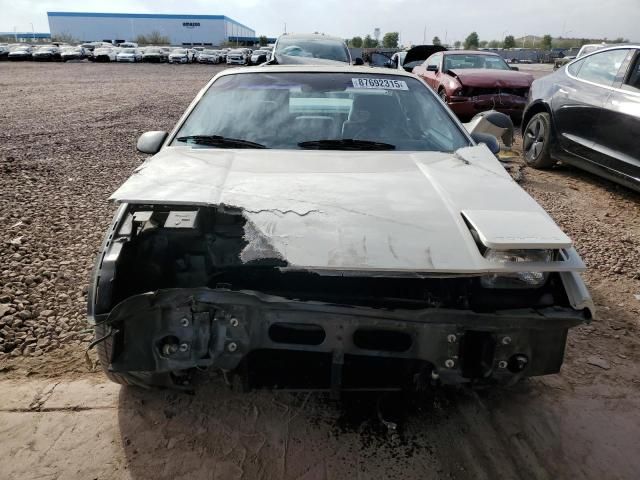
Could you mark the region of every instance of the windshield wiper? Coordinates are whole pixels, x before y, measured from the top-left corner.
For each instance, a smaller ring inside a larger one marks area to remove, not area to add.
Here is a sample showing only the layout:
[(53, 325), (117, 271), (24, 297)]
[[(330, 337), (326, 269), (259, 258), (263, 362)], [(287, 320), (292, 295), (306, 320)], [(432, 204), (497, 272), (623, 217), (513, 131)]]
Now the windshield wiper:
[(176, 139), (181, 142), (225, 148), (255, 148), (260, 149), (269, 148), (264, 145), (246, 140), (226, 137), (218, 135), (191, 135), (187, 136), (183, 136)]
[(298, 146), (304, 149), (329, 150), (393, 150), (397, 147), (394, 145), (386, 143), (367, 140), (347, 139), (328, 139), (324, 140), (315, 140), (298, 143)]

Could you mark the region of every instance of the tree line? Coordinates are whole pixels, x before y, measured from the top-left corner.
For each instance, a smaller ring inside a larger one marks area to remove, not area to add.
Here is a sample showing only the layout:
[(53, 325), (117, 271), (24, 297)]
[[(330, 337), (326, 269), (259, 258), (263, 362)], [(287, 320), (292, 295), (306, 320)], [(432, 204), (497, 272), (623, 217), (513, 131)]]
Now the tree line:
[[(618, 44), (623, 43), (627, 43), (630, 41), (621, 37), (611, 40), (605, 39), (573, 38), (553, 37), (549, 34), (545, 34), (542, 38), (533, 37), (533, 39), (528, 36), (524, 38), (524, 45), (531, 48), (538, 48), (542, 50), (550, 50), (553, 48), (560, 48), (564, 49), (576, 47), (580, 47), (585, 44), (602, 42)], [(471, 32), (463, 41), (457, 40), (450, 45), (458, 49), (462, 47), (471, 50), (481, 48), (498, 48), (511, 49), (521, 45), (522, 39), (517, 39), (512, 35), (508, 35), (502, 40), (480, 40), (479, 36), (477, 32)], [(375, 48), (379, 47), (390, 48), (399, 48), (399, 32), (387, 32), (383, 37), (381, 42), (367, 34), (364, 38), (357, 36), (350, 39), (346, 40), (349, 46), (355, 48)], [(438, 36), (434, 36), (432, 40), (432, 45), (442, 45), (442, 42)]]
[(363, 38), (359, 36), (356, 36), (346, 41), (349, 46), (355, 48), (375, 48), (379, 47), (388, 48), (399, 48), (399, 32), (388, 32), (383, 35), (382, 41), (373, 38), (368, 34)]

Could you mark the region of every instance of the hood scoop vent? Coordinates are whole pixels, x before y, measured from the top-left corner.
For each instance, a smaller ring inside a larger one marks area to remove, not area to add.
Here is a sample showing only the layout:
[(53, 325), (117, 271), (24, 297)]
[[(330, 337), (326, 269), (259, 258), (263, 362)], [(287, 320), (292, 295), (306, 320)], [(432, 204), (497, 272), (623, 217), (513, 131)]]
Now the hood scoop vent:
[(569, 237), (565, 235), (549, 216), (541, 212), (497, 210), (462, 210), (462, 215), (476, 231), (482, 244), (488, 248), (499, 250), (520, 249), (559, 249), (572, 247), (572, 243)]

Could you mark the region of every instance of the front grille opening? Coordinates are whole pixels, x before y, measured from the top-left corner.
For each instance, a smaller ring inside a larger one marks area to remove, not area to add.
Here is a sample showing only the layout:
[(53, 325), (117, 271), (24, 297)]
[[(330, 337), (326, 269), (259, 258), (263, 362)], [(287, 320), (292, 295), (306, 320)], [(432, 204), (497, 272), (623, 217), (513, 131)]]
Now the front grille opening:
[(293, 390), (300, 389), (330, 389), (331, 375), (332, 355), (328, 353), (264, 349), (251, 352), (246, 358), (246, 372), (249, 388), (258, 388), (289, 389)]
[(466, 331), (462, 338), (460, 346), (460, 364), (462, 372), (462, 376), (466, 378), (484, 378), (489, 376), (492, 370), (497, 341), (495, 335), (489, 332), (473, 331)]
[[(270, 349), (252, 350), (234, 373), (242, 376), (244, 384), (251, 389), (314, 390), (328, 391), (331, 389), (332, 357), (331, 353)], [(430, 379), (433, 366), (429, 363), (419, 360), (344, 354), (344, 363), (340, 365), (341, 375), (340, 389), (344, 391), (367, 391), (412, 390), (421, 385), (426, 385)]]
[(269, 327), (269, 337), (274, 343), (288, 344), (311, 345), (319, 345), (323, 343), (326, 336), (324, 329), (321, 326), (313, 324), (285, 323), (275, 323)]
[(429, 363), (423, 361), (408, 359), (354, 355), (348, 355), (344, 356), (343, 379), (343, 389), (348, 390), (413, 390), (416, 386), (416, 379), (430, 378), (432, 367)]
[(412, 338), (409, 333), (391, 330), (373, 329), (358, 329), (353, 336), (353, 341), (356, 346), (361, 349), (394, 352), (406, 352), (411, 348), (412, 342)]

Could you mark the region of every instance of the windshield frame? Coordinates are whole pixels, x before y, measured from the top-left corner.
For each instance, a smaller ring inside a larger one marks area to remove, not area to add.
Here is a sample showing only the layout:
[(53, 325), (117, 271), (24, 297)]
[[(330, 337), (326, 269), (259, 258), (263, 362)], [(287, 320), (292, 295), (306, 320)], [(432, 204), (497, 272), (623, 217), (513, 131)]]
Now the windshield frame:
[[(216, 82), (225, 77), (235, 75), (250, 75), (256, 73), (249, 71), (234, 71), (230, 70), (221, 72), (211, 79), (209, 83), (198, 93), (192, 102), (171, 131), (163, 143), (162, 148), (176, 148), (193, 147), (193, 145), (184, 144), (176, 144), (176, 139), (184, 126), (198, 105)], [(376, 75), (380, 75), (392, 77), (402, 77), (411, 80), (415, 80), (421, 84), (427, 95), (431, 95), (435, 101), (435, 105), (441, 108), (441, 113), (449, 118), (450, 121), (465, 140), (469, 147), (479, 145), (474, 140), (458, 118), (447, 108), (442, 104), (439, 98), (433, 90), (421, 79), (415, 76), (406, 74), (397, 70), (375, 69), (372, 73)], [(311, 73), (332, 74), (343, 74), (362, 75), (362, 72), (358, 72), (347, 69), (342, 70), (338, 67), (335, 71), (325, 70), (320, 71), (309, 69), (275, 71), (270, 69), (265, 69), (264, 73), (285, 74)], [(394, 151), (399, 153), (416, 152), (436, 152), (436, 150), (411, 150), (399, 149)], [(284, 149), (274, 148), (274, 150), (297, 150), (295, 149)], [(363, 151), (354, 151), (357, 153)]]
[(464, 68), (457, 67), (460, 70), (476, 69), (483, 70), (512, 70), (510, 66), (506, 62), (503, 57), (499, 55), (486, 52), (469, 52), (465, 53), (449, 52), (444, 52), (443, 65), (443, 71), (452, 70), (456, 70), (456, 67), (453, 68), (446, 68), (447, 57), (462, 56), (478, 56), (496, 58), (507, 68), (501, 69), (492, 69), (484, 67), (480, 68), (476, 67)]

